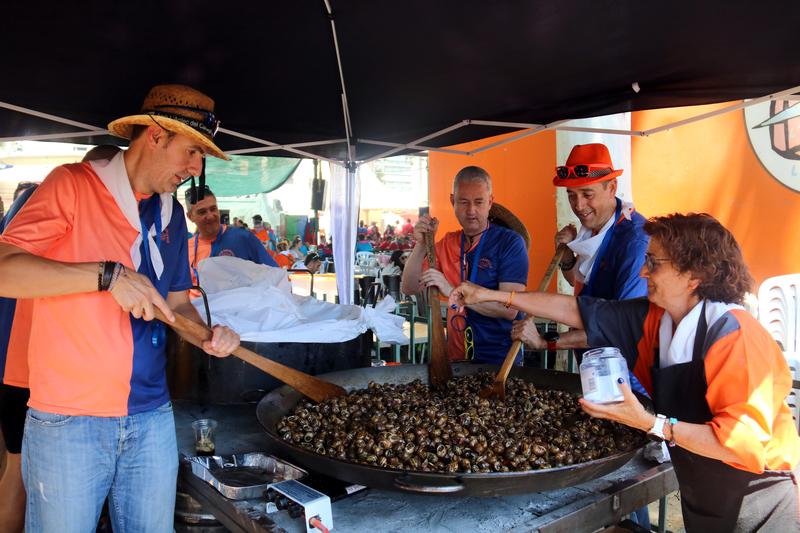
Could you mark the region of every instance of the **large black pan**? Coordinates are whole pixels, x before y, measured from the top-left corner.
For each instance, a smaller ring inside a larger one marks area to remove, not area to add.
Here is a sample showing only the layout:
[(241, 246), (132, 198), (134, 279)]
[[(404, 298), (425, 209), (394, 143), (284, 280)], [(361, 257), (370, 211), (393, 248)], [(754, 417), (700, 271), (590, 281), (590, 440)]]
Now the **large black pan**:
[[(345, 481), (375, 488), (423, 493), (449, 493), (484, 496), (525, 493), (563, 488), (579, 484), (607, 474), (621, 467), (633, 457), (635, 451), (623, 452), (597, 460), (563, 467), (521, 472), (452, 474), (402, 471), (362, 465), (317, 454), (281, 439), (275, 429), (279, 420), (291, 411), (301, 398), (301, 394), (285, 385), (269, 393), (257, 405), (257, 418), (266, 430), (270, 442), (279, 454), (306, 468), (332, 476)], [(428, 376), (427, 365), (404, 365), (403, 366), (367, 368), (330, 373), (319, 377), (343, 387), (349, 391), (366, 387), (370, 381), (378, 383), (407, 383), (417, 379), (427, 382)], [(514, 367), (511, 377), (519, 377), (540, 387), (576, 392), (580, 392), (580, 380), (577, 374), (536, 369)], [(453, 364), (453, 376), (469, 375), (484, 370), (496, 374), (498, 367), (487, 365)]]

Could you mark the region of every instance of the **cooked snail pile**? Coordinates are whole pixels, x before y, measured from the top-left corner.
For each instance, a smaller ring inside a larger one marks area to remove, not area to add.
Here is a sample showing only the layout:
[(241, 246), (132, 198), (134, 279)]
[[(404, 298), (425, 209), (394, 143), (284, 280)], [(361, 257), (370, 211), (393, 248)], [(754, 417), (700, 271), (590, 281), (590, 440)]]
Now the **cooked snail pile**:
[(451, 379), (442, 391), (433, 390), (418, 380), (402, 385), (369, 383), (368, 388), (317, 404), (302, 399), (290, 415), (283, 417), (276, 428), (284, 440), (320, 454), (343, 460), (392, 469), (450, 473), (477, 473), (522, 471), (564, 466), (596, 459), (635, 448), (642, 443), (642, 433), (622, 425), (588, 417), (579, 407), (577, 394), (540, 388), (517, 378), (507, 380), (505, 401), (480, 399), (478, 392), (492, 381), (493, 376), (486, 372), (475, 375)]

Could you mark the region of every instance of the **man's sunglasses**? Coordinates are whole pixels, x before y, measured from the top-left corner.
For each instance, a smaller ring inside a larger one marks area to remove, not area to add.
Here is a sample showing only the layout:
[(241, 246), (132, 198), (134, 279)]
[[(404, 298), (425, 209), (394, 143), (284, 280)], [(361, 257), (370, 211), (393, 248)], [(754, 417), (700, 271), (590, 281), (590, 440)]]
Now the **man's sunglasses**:
[(610, 174), (614, 170), (607, 164), (579, 164), (581, 165), (559, 166), (556, 167), (556, 173), (559, 178), (563, 179), (572, 177), (573, 178), (582, 178), (591, 177), (589, 178), (601, 177)]
[(655, 271), (659, 263), (671, 262), (671, 258), (660, 258), (656, 257), (649, 253), (645, 253), (645, 259), (644, 266), (650, 274)]
[[(219, 130), (220, 122), (212, 111), (208, 111), (203, 109), (188, 106), (174, 105), (161, 105), (155, 106), (156, 110), (148, 113), (173, 119), (183, 123), (204, 133), (213, 138)], [(204, 115), (203, 119), (199, 120), (171, 113), (160, 110), (165, 108), (172, 109), (186, 110)]]

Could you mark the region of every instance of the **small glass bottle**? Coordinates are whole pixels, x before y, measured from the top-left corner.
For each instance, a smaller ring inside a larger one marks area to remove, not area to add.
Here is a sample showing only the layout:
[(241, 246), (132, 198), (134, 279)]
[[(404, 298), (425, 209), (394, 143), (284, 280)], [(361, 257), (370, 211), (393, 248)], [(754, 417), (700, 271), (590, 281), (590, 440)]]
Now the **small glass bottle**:
[(590, 350), (585, 353), (580, 368), (580, 373), (584, 399), (597, 403), (613, 403), (623, 401), (624, 397), (618, 383), (620, 377), (627, 381), (628, 371), (627, 364), (619, 349), (612, 347), (603, 347)]

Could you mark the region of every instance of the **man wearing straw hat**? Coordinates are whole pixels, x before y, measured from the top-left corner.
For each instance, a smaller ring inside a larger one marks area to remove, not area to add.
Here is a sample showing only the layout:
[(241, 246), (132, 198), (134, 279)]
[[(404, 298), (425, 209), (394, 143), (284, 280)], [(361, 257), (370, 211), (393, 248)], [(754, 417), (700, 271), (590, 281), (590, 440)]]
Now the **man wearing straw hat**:
[[(437, 286), (443, 296), (448, 296), (454, 287), (467, 280), (485, 287), (505, 287), (505, 291), (522, 291), (526, 288), (529, 264), (526, 243), (518, 232), (489, 221), (493, 201), (491, 177), (484, 169), (476, 166), (469, 166), (460, 170), (455, 177), (450, 200), (461, 230), (448, 233), (434, 247), (440, 270), (431, 269), (424, 265), (425, 251), (424, 234), (437, 232), (438, 220), (427, 215), (421, 216), (414, 228), (415, 246), (404, 267), (402, 281), (402, 293), (416, 294), (428, 287)], [(452, 361), (469, 359), (482, 363), (501, 364), (511, 345), (510, 333), (512, 320), (518, 315), (505, 306), (496, 304), (469, 306), (465, 313), (458, 313), (448, 307), (447, 326), (447, 357)]]
[[(204, 155), (226, 158), (212, 140), (218, 124), (213, 112), (214, 101), (192, 88), (168, 84), (151, 89), (139, 114), (119, 119), (108, 125), (111, 133), (130, 140), (130, 148), (107, 161), (64, 165), (54, 169), (0, 237), (0, 296), (35, 299), (28, 352), (30, 397), (23, 441), (23, 477), (27, 492), (26, 531), (93, 531), (107, 495), (114, 531), (172, 531), (177, 465), (176, 437), (165, 372), (164, 325), (153, 320), (156, 307), (172, 321), (176, 312), (202, 323), (188, 299), (189, 275), (185, 217), (172, 193), (186, 177), (200, 174)], [(210, 355), (227, 356), (238, 346), (238, 336), (227, 328), (217, 326), (204, 348)]]
[[(571, 209), (581, 223), (579, 231), (571, 224), (561, 229), (555, 236), (556, 245), (565, 244), (567, 248), (559, 265), (565, 278), (574, 288), (575, 295), (590, 296), (611, 300), (620, 300), (647, 296), (647, 282), (640, 275), (649, 239), (643, 229), (645, 218), (633, 209), (633, 205), (625, 202), (616, 196), (617, 178), (624, 170), (614, 169), (608, 148), (601, 143), (574, 146), (565, 165), (557, 167), (553, 185), (566, 188)], [(581, 330), (574, 330), (545, 340), (539, 334), (534, 325), (526, 320), (514, 323), (512, 337), (535, 349), (566, 349), (586, 347), (586, 334)]]

